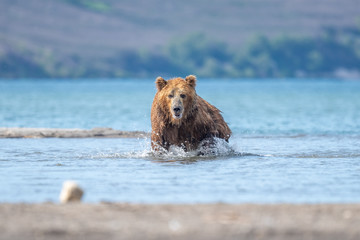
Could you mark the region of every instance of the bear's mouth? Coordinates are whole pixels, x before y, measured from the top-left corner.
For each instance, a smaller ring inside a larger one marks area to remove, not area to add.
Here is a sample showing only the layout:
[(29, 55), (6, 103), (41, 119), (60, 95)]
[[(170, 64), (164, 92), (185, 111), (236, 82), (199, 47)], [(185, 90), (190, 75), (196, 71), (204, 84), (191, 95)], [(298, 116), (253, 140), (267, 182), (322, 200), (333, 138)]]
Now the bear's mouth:
[(182, 113), (173, 113), (173, 118), (176, 119), (181, 119), (182, 117)]

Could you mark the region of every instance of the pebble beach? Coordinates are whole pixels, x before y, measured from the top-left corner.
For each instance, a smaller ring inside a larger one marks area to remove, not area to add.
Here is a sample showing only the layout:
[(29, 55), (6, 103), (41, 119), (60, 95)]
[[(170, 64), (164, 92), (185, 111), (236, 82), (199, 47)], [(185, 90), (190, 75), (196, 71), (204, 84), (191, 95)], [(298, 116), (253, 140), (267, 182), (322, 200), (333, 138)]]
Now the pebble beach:
[(163, 204), (100, 203), (96, 204), (79, 203), (63, 204), (46, 203), (36, 204), (12, 204), (2, 203), (0, 207), (1, 225), (0, 223), (1, 238), (14, 240), (21, 239), (80, 239), (88, 240), (97, 239), (202, 239), (265, 239), (269, 240), (274, 239), (280, 240), (303, 239), (332, 240), (360, 239), (360, 204), (316, 204), (312, 205), (278, 204), (257, 205), (253, 204), (193, 204), (189, 205)]

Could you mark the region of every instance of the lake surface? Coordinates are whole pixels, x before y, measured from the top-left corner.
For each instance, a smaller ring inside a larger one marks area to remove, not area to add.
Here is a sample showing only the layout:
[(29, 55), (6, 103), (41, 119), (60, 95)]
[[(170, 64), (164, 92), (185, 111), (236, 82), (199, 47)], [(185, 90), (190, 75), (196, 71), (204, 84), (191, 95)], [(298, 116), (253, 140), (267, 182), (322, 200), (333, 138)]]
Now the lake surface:
[[(360, 202), (360, 81), (320, 80), (282, 80), (198, 79), (197, 93), (220, 109), (233, 132), (229, 145), (219, 143), (217, 155), (200, 157), (175, 149), (164, 156), (155, 156), (151, 151), (149, 139), (0, 139), (0, 202), (36, 202), (53, 201), (57, 203), (63, 180), (75, 180), (85, 189), (85, 202), (112, 201), (149, 203), (194, 203), (217, 202), (240, 203), (244, 202), (267, 203), (307, 203)], [(129, 131), (138, 130), (150, 132), (150, 109), (155, 90), (154, 80), (123, 79), (109, 80), (0, 80), (0, 127), (94, 128), (105, 127)]]

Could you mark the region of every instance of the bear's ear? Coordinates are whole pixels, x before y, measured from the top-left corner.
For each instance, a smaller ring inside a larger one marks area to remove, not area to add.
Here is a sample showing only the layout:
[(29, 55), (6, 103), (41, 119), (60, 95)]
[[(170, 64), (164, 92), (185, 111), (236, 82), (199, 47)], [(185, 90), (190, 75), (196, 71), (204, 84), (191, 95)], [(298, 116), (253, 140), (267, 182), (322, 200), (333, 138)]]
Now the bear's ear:
[(190, 75), (186, 77), (185, 80), (191, 87), (195, 88), (196, 84), (196, 77), (194, 75)]
[(161, 77), (157, 77), (155, 82), (156, 84), (156, 86), (159, 92), (161, 90), (166, 86), (167, 83), (168, 82)]

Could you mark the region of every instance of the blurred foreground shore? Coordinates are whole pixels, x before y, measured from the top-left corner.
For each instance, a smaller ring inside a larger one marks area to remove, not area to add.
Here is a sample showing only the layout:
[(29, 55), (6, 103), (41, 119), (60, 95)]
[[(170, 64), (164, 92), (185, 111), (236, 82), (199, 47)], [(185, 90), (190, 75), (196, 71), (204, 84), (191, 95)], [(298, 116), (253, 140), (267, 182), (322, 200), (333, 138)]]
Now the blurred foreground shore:
[(202, 239), (312, 239), (322, 240), (341, 239), (360, 239), (360, 204), (305, 204), (301, 205), (291, 204), (267, 204), (263, 205), (251, 204), (203, 204), (181, 205), (143, 204), (109, 203), (85, 204), (78, 203), (62, 205), (53, 203), (31, 204), (14, 204), (2, 203), (0, 207), (1, 225), (0, 223), (1, 239), (84, 239), (88, 240), (95, 239)]

